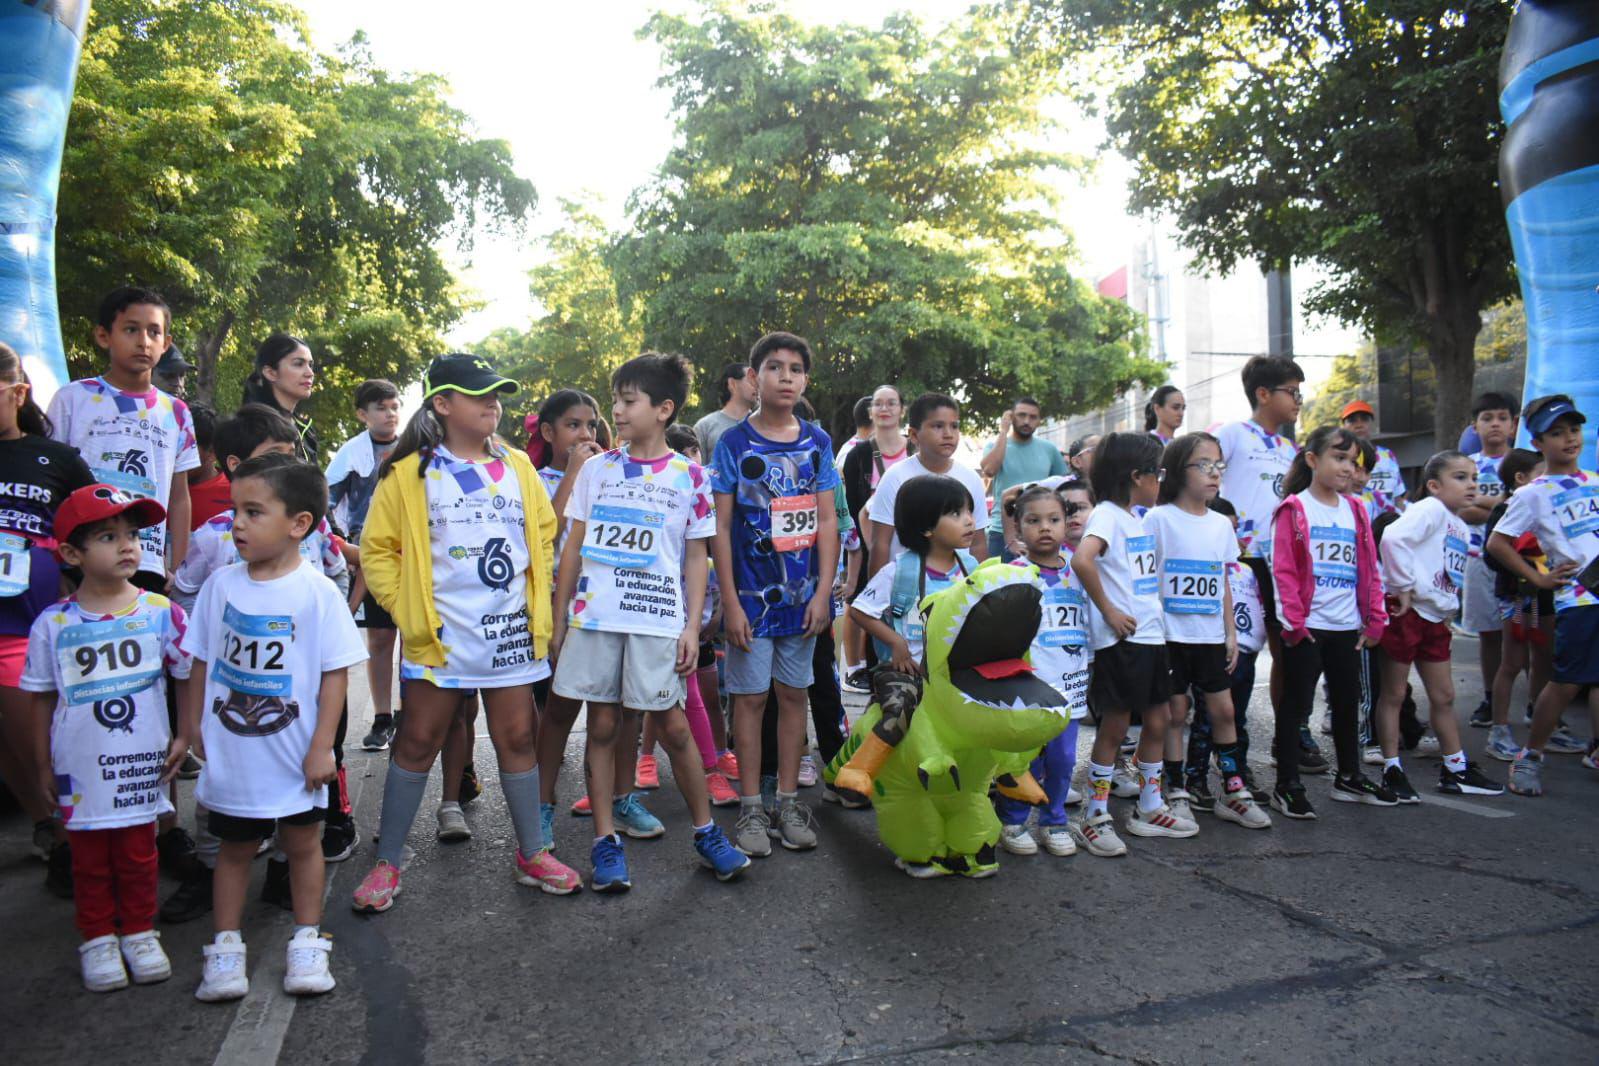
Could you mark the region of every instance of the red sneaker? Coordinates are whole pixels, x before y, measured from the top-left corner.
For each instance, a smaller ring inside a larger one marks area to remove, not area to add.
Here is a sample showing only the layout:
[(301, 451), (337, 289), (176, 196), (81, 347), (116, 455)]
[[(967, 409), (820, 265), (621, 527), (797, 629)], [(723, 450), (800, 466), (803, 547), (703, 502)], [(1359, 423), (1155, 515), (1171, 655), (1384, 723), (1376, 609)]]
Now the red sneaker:
[(717, 770), (711, 770), (706, 773), (706, 781), (709, 800), (712, 806), (721, 807), (737, 805), (740, 799), (739, 795), (731, 786), (724, 774)]
[(573, 816), (586, 817), (592, 816), (592, 811), (589, 796), (585, 793), (570, 807), (570, 812)]
[(722, 775), (730, 781), (738, 781), (740, 777), (737, 756), (731, 751), (727, 751), (720, 754), (717, 759), (716, 768)]
[(639, 790), (654, 790), (660, 788), (659, 770), (655, 755), (645, 754), (638, 757), (635, 772), (635, 788)]

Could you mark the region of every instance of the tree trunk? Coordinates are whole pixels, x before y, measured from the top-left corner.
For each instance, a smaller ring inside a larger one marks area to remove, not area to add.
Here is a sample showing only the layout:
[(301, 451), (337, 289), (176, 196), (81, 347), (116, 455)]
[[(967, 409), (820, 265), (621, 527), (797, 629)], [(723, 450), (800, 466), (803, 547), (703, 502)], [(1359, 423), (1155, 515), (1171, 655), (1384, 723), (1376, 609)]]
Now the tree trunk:
[(192, 354), (196, 367), (196, 379), (192, 394), (193, 399), (215, 406), (214, 396), (217, 380), (217, 367), (221, 349), (230, 332), (235, 320), (234, 312), (224, 312), (217, 324), (211, 331), (199, 334)]
[(1460, 435), (1470, 419), (1475, 370), (1475, 340), (1483, 325), (1481, 317), (1464, 292), (1442, 312), (1429, 317), (1428, 354), (1436, 376), (1437, 388), (1434, 417), (1435, 451), (1456, 448)]

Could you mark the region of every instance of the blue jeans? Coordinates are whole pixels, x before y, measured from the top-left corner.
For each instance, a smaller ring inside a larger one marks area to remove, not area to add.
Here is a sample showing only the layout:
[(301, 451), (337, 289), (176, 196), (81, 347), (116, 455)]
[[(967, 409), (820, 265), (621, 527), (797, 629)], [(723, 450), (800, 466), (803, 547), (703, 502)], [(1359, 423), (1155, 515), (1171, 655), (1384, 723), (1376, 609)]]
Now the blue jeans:
[[(1044, 826), (1062, 826), (1067, 824), (1065, 805), (1075, 767), (1075, 757), (1078, 735), (1078, 720), (1073, 720), (1066, 730), (1048, 743), (1040, 756), (1034, 759), (1030, 768), (1033, 775), (1043, 788), (1048, 798), (1048, 803), (1039, 808), (1039, 825)], [(1033, 809), (1031, 805), (999, 795), (995, 800), (996, 811), (1003, 825), (1024, 825)]]
[(1017, 557), (1008, 550), (1003, 531), (988, 530), (987, 535), (988, 558), (1001, 558), (1003, 562), (1009, 563)]

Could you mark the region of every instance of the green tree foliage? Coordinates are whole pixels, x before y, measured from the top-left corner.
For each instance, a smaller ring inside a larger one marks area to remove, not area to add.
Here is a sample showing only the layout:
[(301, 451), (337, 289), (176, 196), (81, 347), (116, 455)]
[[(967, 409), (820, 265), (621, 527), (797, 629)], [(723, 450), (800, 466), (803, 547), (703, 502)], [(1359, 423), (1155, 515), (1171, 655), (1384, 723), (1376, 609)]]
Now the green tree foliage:
[(641, 33), (660, 44), (677, 122), (677, 142), (652, 182), (629, 202), (633, 228), (612, 252), (624, 314), (637, 314), (647, 344), (684, 352), (708, 369), (742, 359), (762, 332), (783, 328), (808, 336), (820, 356), (809, 394), (824, 424), (847, 430), (851, 404), (880, 383), (895, 383), (907, 394), (934, 387), (962, 397), (974, 422), (995, 419), (1016, 392), (1034, 393), (1053, 414), (1092, 409), (1136, 383), (1164, 381), (1165, 367), (1145, 356), (1139, 317), (1123, 303), (1101, 298), (1073, 271), (1071, 245), (1046, 178), (1073, 161), (1043, 148), (1049, 128), (1039, 106), (1058, 86), (1015, 59), (995, 20), (972, 16), (929, 38), (915, 18), (895, 15), (878, 28), (804, 25), (769, 8), (719, 3), (693, 18), (657, 14)]
[(1257, 0), (1249, 3), (1183, 0), (1021, 0), (1026, 38), (1072, 70), (1112, 70), (1101, 86), (1110, 137), (1136, 165), (1133, 203), (1173, 214), (1190, 248), (1220, 270), (1245, 260), (1275, 265), (1314, 259), (1329, 267), (1333, 280), (1310, 295), (1312, 307), (1364, 326), (1385, 342), (1425, 346), (1440, 385), (1434, 427), (1440, 445), (1453, 441), (1468, 417), (1473, 379), (1473, 348), (1484, 310), (1512, 291), (1511, 255), (1495, 176), (1501, 130), (1496, 101), (1496, 72), (1512, 6), (1502, 0)]
[(173, 304), (175, 335), (199, 369), (193, 393), (231, 408), (260, 338), (278, 328), (306, 336), (318, 358), (321, 385), (311, 404), (328, 438), (354, 422), (348, 399), (353, 384), (372, 375), (407, 382), (442, 345), (441, 334), (469, 308), (439, 248), (452, 239), (465, 251), (474, 232), (519, 226), (536, 203), (532, 185), (514, 174), (504, 142), (474, 139), (466, 116), (446, 104), (444, 82), (429, 76), (393, 77), (375, 66), (360, 37), (335, 56), (312, 49), (301, 14), (278, 0), (96, 0), (85, 45), (63, 164), (58, 254), (63, 325), (75, 374), (99, 368), (90, 337), (97, 300), (110, 288), (130, 282), (154, 286)]

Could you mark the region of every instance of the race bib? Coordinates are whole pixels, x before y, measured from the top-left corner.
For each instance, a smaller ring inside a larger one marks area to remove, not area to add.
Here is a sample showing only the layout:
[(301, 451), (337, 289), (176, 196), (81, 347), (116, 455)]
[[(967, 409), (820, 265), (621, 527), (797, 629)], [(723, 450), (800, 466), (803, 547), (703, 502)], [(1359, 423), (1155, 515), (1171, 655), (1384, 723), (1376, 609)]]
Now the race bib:
[(1574, 540), (1581, 536), (1599, 531), (1599, 483), (1586, 483), (1558, 493), (1553, 498), (1552, 503), (1562, 530), (1568, 539)]
[(57, 644), (57, 659), (62, 678), (64, 699), (70, 704), (85, 704), (135, 693), (149, 687), (162, 673), (161, 640), (163, 631), (147, 614), (129, 618), (80, 623), (62, 629)]
[(1449, 533), (1444, 539), (1444, 568), (1446, 577), (1457, 591), (1464, 587), (1464, 569), (1469, 547), (1464, 539)]
[(1063, 584), (1045, 588), (1043, 599), (1043, 619), (1036, 639), (1043, 647), (1080, 647), (1087, 644), (1085, 596), (1080, 588)]
[(156, 494), (156, 486), (153, 480), (136, 471), (118, 470), (103, 468), (93, 468), (92, 472), (97, 481), (111, 486), (132, 495), (144, 498), (154, 498)]
[(770, 518), (773, 548), (779, 552), (791, 552), (807, 549), (815, 545), (818, 521), (817, 508), (817, 497), (814, 493), (806, 495), (773, 497), (770, 504)]
[(24, 594), (30, 588), (31, 566), (31, 542), (26, 538), (7, 533), (0, 533), (0, 598)]
[(1218, 561), (1167, 559), (1164, 563), (1162, 596), (1164, 609), (1169, 613), (1195, 615), (1220, 615), (1222, 592), (1223, 564)]
[(664, 528), (665, 517), (661, 514), (637, 508), (600, 505), (593, 508), (585, 532), (581, 555), (598, 563), (618, 568), (646, 569), (655, 561)]
[(1156, 571), (1155, 537), (1151, 534), (1127, 538), (1128, 563), (1132, 574), (1132, 590), (1134, 595), (1140, 596), (1157, 594), (1159, 590), (1159, 576)]
[(1356, 536), (1354, 530), (1339, 526), (1312, 526), (1311, 531), (1311, 552), (1314, 575), (1318, 584), (1327, 587), (1354, 587), (1357, 577)]
[(292, 616), (251, 615), (228, 605), (224, 609), (221, 645), (211, 666), (211, 673), (220, 682), (236, 693), (255, 696), (272, 696), (286, 699), (292, 695), (292, 676), (289, 665), (289, 654), (294, 640)]

